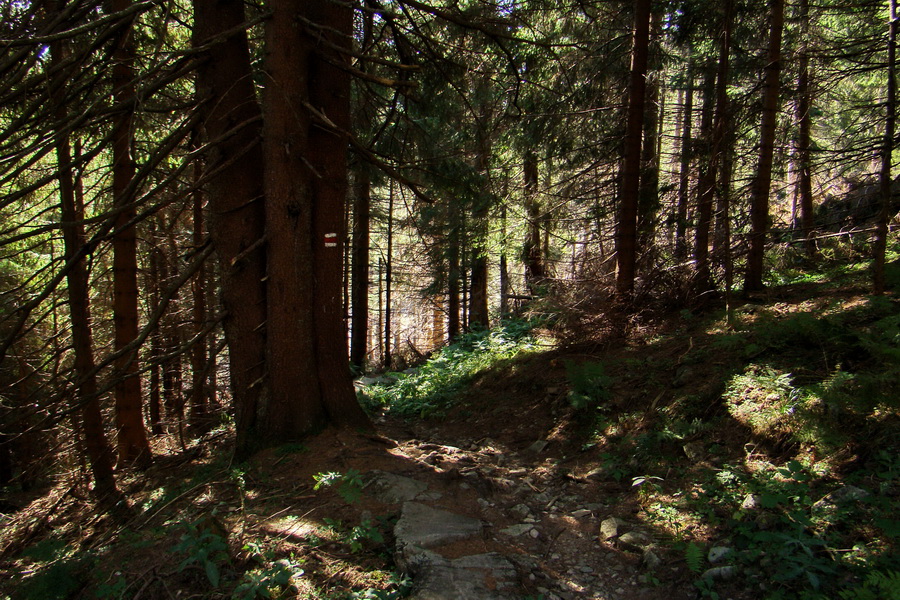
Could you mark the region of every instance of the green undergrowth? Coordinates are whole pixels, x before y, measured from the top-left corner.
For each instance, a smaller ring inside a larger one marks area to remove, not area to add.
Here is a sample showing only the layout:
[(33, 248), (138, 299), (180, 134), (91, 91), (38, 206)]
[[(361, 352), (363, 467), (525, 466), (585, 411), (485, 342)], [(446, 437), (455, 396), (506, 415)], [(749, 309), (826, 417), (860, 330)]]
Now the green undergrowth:
[(368, 386), (361, 394), (361, 402), (369, 411), (384, 410), (394, 415), (409, 418), (440, 417), (455, 402), (477, 375), (525, 353), (537, 351), (541, 348), (537, 339), (533, 334), (533, 324), (523, 320), (510, 320), (493, 329), (473, 332), (461, 336), (453, 343), (438, 351), (419, 367), (403, 373), (389, 372), (380, 377), (378, 383)]
[[(792, 285), (773, 290), (767, 301), (741, 304), (730, 313), (679, 314), (670, 333), (614, 356), (602, 356), (575, 368), (567, 366), (569, 398), (589, 431), (581, 451), (594, 453), (595, 474), (617, 484), (640, 505), (640, 515), (694, 575), (699, 597), (716, 598), (900, 600), (900, 349), (900, 264), (894, 251), (887, 272), (890, 294), (868, 297), (870, 266), (866, 261), (839, 265), (828, 261), (775, 275)], [(711, 563), (709, 551), (715, 547), (719, 555)]]

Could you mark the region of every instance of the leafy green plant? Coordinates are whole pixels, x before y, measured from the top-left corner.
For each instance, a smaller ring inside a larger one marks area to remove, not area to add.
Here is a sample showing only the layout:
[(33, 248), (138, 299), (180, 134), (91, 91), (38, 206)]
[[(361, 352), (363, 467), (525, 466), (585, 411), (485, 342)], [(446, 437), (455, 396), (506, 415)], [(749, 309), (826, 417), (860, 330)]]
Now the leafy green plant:
[(282, 597), (286, 593), (296, 592), (296, 587), (293, 583), (294, 579), (304, 576), (304, 571), (299, 563), (289, 559), (283, 558), (246, 572), (232, 593), (232, 599), (237, 600), (254, 600), (258, 598), (270, 599)]
[(335, 490), (347, 503), (352, 504), (358, 502), (362, 495), (363, 483), (360, 472), (354, 469), (349, 469), (346, 473), (342, 473), (334, 471), (319, 473), (313, 476), (315, 481), (314, 490), (318, 490), (324, 487), (333, 487)]
[(612, 383), (612, 378), (608, 376), (602, 363), (596, 362), (590, 362), (576, 363), (572, 361), (565, 361), (566, 372), (572, 389), (569, 393), (568, 398), (570, 405), (577, 410), (596, 409), (609, 400), (611, 396), (610, 388)]
[(843, 600), (900, 600), (900, 572), (892, 571), (882, 572), (880, 570), (869, 573), (862, 585), (839, 591), (839, 597)]
[(688, 568), (693, 572), (698, 574), (702, 571), (705, 560), (704, 551), (703, 547), (691, 541), (685, 548), (685, 558)]
[(205, 574), (209, 582), (213, 587), (218, 588), (221, 582), (220, 564), (229, 560), (227, 542), (224, 536), (206, 526), (208, 519), (202, 519), (195, 522), (178, 524), (184, 531), (178, 543), (172, 547), (172, 551), (185, 556), (176, 569), (180, 572), (193, 567), (200, 568)]
[(339, 536), (341, 542), (348, 545), (352, 553), (358, 553), (362, 551), (367, 543), (374, 544), (380, 544), (384, 542), (384, 537), (378, 526), (370, 519), (364, 519), (359, 525), (352, 527), (347, 527), (342, 521), (325, 517), (324, 523)]

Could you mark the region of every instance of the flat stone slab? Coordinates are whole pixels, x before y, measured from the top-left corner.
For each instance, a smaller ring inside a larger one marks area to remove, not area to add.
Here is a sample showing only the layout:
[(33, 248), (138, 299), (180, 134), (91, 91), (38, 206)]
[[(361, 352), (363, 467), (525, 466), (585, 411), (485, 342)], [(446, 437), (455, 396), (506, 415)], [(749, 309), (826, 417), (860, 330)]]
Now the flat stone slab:
[(415, 502), (404, 502), (400, 518), (395, 526), (394, 531), (398, 547), (413, 546), (424, 549), (433, 548), (456, 541), (465, 539), (481, 534), (483, 527), (481, 520), (439, 509)]
[(415, 499), (424, 493), (428, 487), (425, 483), (406, 477), (382, 471), (375, 470), (366, 474), (365, 492), (377, 501), (389, 504), (401, 504)]
[(512, 563), (498, 554), (492, 553), (466, 556), (453, 560), (449, 560), (429, 551), (425, 551), (416, 555), (409, 566), (409, 570), (415, 582), (411, 600), (517, 600), (521, 597), (516, 592), (516, 571)]

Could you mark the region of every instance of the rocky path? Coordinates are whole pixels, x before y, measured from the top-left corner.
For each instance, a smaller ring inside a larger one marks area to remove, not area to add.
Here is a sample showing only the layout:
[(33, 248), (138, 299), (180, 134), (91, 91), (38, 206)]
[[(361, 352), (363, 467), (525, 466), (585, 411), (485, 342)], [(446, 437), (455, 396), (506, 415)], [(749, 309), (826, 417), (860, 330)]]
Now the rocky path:
[[(678, 576), (684, 565), (667, 561), (655, 543), (652, 532), (616, 510), (594, 476), (557, 468), (554, 461), (541, 456), (547, 443), (536, 443), (517, 453), (487, 438), (458, 446), (408, 439), (392, 451), (412, 465), (401, 474), (374, 469), (365, 473), (365, 494), (400, 514), (395, 526), (395, 560), (399, 569), (413, 577), (415, 600), (521, 600), (525, 598), (550, 600), (691, 598), (694, 594), (689, 581)], [(676, 586), (659, 581), (684, 581)]]

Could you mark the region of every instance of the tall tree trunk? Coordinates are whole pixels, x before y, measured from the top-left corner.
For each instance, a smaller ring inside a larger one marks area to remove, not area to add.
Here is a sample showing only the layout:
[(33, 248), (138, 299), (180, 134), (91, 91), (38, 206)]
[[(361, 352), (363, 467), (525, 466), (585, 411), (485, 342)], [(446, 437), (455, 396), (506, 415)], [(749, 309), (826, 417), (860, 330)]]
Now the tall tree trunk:
[[(133, 109), (124, 107), (113, 123), (112, 141), (113, 159), (113, 195), (115, 207), (120, 210), (115, 223), (116, 231), (113, 240), (114, 349), (120, 353), (139, 336), (137, 267), (135, 209), (128, 191), (135, 174), (135, 165), (132, 153), (134, 119)], [(115, 397), (118, 461), (122, 465), (147, 466), (152, 459), (142, 415), (141, 381), (138, 368), (138, 352), (136, 348), (122, 354), (114, 363), (116, 374)], [(128, 107), (135, 96), (133, 64), (134, 60), (133, 31), (130, 25), (123, 29), (113, 51), (112, 83), (114, 101), (121, 106)], [(131, 5), (131, 0), (112, 0), (112, 11), (117, 12), (127, 10)]]
[(702, 149), (699, 154), (699, 169), (697, 189), (697, 214), (693, 257), (696, 275), (696, 289), (699, 294), (705, 292), (713, 288), (709, 262), (709, 237), (711, 225), (713, 200), (716, 174), (713, 153), (712, 126), (714, 119), (716, 73), (712, 64), (708, 64), (705, 70), (704, 81), (702, 88), (703, 102), (700, 129), (704, 134), (702, 141)]
[(784, 19), (784, 0), (771, 0), (771, 25), (769, 43), (763, 90), (759, 159), (751, 194), (750, 215), (751, 230), (749, 236), (750, 245), (744, 283), (744, 292), (763, 291), (764, 254), (769, 218), (769, 202), (780, 86), (779, 80), (781, 68), (781, 43)]
[(510, 284), (508, 266), (506, 237), (507, 235), (507, 208), (504, 203), (501, 210), (501, 248), (499, 269), (500, 287), (500, 312), (501, 318), (505, 318), (509, 313), (509, 296)]
[(449, 233), (447, 237), (448, 269), (448, 278), (447, 282), (448, 294), (448, 307), (447, 328), (448, 342), (452, 342), (460, 334), (461, 328), (460, 316), (461, 310), (460, 290), (461, 286), (461, 240), (462, 236), (457, 204), (451, 202), (449, 212)]
[(797, 195), (799, 199), (800, 219), (806, 253), (812, 259), (816, 253), (816, 247), (814, 225), (814, 211), (812, 190), (811, 137), (811, 118), (812, 94), (810, 82), (809, 59), (809, 0), (800, 0), (798, 8), (800, 25), (799, 72), (797, 87), (797, 114), (798, 128), (795, 153), (795, 160)]
[[(479, 196), (475, 199), (476, 204), (472, 213), (473, 228), (476, 232), (476, 242), (471, 247), (471, 264), (470, 297), (468, 325), (472, 328), (489, 328), (488, 267), (488, 246), (489, 214), (490, 202), (488, 198)], [(484, 137), (483, 124), (478, 127), (482, 130), (479, 141), (475, 167), (478, 173), (484, 178), (485, 184), (489, 186), (489, 176), (488, 161), (490, 149), (490, 140)]]
[(383, 350), (383, 365), (385, 369), (390, 368), (392, 361), (391, 345), (392, 341), (391, 329), (392, 323), (392, 273), (393, 251), (393, 219), (394, 197), (394, 184), (392, 180), (389, 187), (389, 198), (387, 220), (387, 244), (384, 268), (385, 305), (384, 309)]
[[(206, 365), (207, 356), (205, 339), (197, 339), (191, 351), (191, 388), (189, 422), (190, 426), (194, 431), (201, 432), (209, 426), (209, 414)], [(206, 293), (205, 283), (207, 278), (207, 268), (204, 263), (192, 279), (192, 332), (194, 336), (200, 336), (207, 324)], [(198, 188), (192, 193), (192, 243), (194, 251), (199, 251), (205, 242), (204, 192)], [(194, 184), (198, 184), (202, 174), (202, 169), (199, 161), (194, 168)]]
[[(61, 129), (66, 121), (65, 94), (65, 82), (62, 76), (52, 82), (51, 100), (55, 105), (59, 128), (56, 132), (56, 153), (58, 168), (61, 221), (66, 265), (74, 261), (66, 275), (74, 361), (74, 371), (76, 395), (75, 406), (80, 411), (85, 451), (90, 462), (96, 493), (101, 497), (112, 497), (118, 493), (113, 472), (113, 455), (105, 434), (99, 399), (93, 351), (88, 271), (79, 253), (84, 243), (83, 212), (78, 206), (68, 134)], [(54, 68), (64, 61), (66, 49), (62, 40), (50, 44), (51, 64)], [(7, 449), (6, 439), (0, 439), (0, 445)], [(0, 482), (5, 478), (0, 473)]]
[[(709, 134), (708, 155), (702, 173), (698, 204), (698, 220), (696, 238), (695, 259), (697, 275), (697, 291), (701, 293), (715, 289), (711, 274), (709, 254), (710, 236), (712, 225), (714, 197), (721, 186), (717, 179), (726, 137), (728, 104), (727, 89), (729, 77), (729, 64), (733, 18), (732, 0), (725, 0), (723, 8), (723, 30), (721, 35), (715, 79), (715, 104), (712, 128)], [(727, 212), (727, 203), (721, 208)], [(706, 132), (709, 125), (703, 127)]]
[(636, 276), (637, 236), (637, 224), (641, 162), (642, 135), (646, 97), (646, 77), (647, 73), (651, 0), (635, 0), (634, 5), (634, 23), (626, 129), (625, 133), (623, 173), (616, 232), (616, 251), (617, 265), (616, 292), (623, 296), (629, 296), (633, 290)]
[(875, 294), (883, 294), (886, 288), (885, 267), (889, 212), (892, 198), (893, 186), (891, 171), (896, 119), (896, 48), (898, 27), (897, 0), (890, 0), (889, 17), (888, 55), (887, 60), (888, 73), (887, 96), (885, 104), (886, 115), (885, 120), (885, 132), (881, 159), (880, 178), (881, 203), (876, 228), (873, 267), (873, 288)]
[[(163, 349), (163, 334), (161, 329), (158, 325), (150, 335), (150, 354), (148, 358), (149, 368), (148, 412), (152, 435), (160, 435), (164, 433), (162, 425), (161, 394), (161, 377)], [(147, 236), (149, 243), (148, 272), (145, 280), (149, 301), (150, 309), (153, 313), (158, 309), (161, 299), (161, 278), (160, 263), (161, 259), (156, 224), (158, 214), (148, 220)]]
[(537, 293), (537, 287), (546, 275), (544, 270), (541, 235), (541, 210), (540, 203), (537, 193), (539, 173), (539, 168), (537, 154), (530, 150), (525, 153), (523, 168), (525, 202), (526, 206), (527, 234), (523, 244), (524, 272), (526, 286), (531, 294)]
[(353, 233), (351, 265), (352, 279), (351, 302), (352, 309), (350, 359), (351, 365), (360, 370), (364, 368), (367, 354), (368, 325), (369, 313), (368, 306), (369, 284), (369, 228), (371, 199), (370, 192), (370, 183), (368, 174), (361, 168), (356, 176), (353, 198)]
[(258, 409), (268, 395), (265, 379), (265, 293), (264, 210), (262, 181), (263, 165), (260, 141), (260, 110), (256, 100), (246, 32), (240, 27), (244, 22), (243, 0), (194, 0), (194, 46), (209, 45), (197, 70), (197, 92), (203, 114), (206, 139), (210, 145), (205, 160), (207, 171), (213, 174), (208, 183), (210, 233), (220, 261), (222, 301), (225, 312), (223, 326), (229, 350), (230, 380), (236, 415), (236, 458), (244, 459), (257, 447)]
[(687, 241), (688, 207), (690, 192), (690, 172), (694, 149), (692, 133), (694, 85), (694, 71), (689, 58), (687, 69), (687, 86), (683, 105), (679, 178), (675, 224), (675, 237), (674, 254), (676, 259), (680, 261), (687, 257), (688, 247)]
[(647, 90), (646, 94), (647, 102), (644, 113), (643, 140), (641, 155), (641, 168), (638, 213), (638, 248), (645, 253), (653, 247), (655, 237), (659, 207), (659, 127), (661, 120), (661, 66), (662, 58), (660, 45), (661, 29), (661, 15), (657, 12), (652, 12), (650, 25), (651, 35), (648, 59)]

